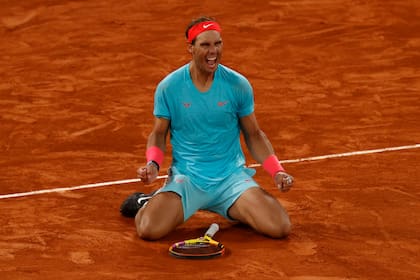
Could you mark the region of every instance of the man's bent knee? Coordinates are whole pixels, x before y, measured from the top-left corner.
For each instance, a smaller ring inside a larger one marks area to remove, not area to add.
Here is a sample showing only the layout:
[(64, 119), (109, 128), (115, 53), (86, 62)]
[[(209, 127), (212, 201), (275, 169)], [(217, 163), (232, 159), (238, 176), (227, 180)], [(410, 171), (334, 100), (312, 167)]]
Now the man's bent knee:
[[(162, 238), (173, 230), (183, 222), (183, 213), (181, 201), (177, 195), (170, 193), (166, 193), (162, 194), (157, 194), (161, 197), (152, 198), (137, 214), (135, 218), (135, 223), (138, 236), (143, 239), (148, 240), (156, 240)], [(163, 200), (160, 198), (166, 198)], [(168, 201), (167, 198), (171, 198)]]
[(149, 219), (146, 217), (142, 217), (144, 216), (140, 214), (142, 213), (138, 213), (135, 218), (135, 223), (138, 236), (143, 239), (148, 240), (155, 240), (161, 238), (153, 231), (155, 231), (153, 226)]
[(286, 216), (281, 219), (282, 220), (266, 224), (264, 229), (261, 231), (263, 232), (267, 235), (273, 238), (284, 238), (288, 236), (290, 234), (292, 227), (289, 217), (286, 214)]
[(284, 221), (279, 225), (277, 230), (274, 236), (272, 237), (277, 238), (284, 238), (288, 236), (290, 234), (292, 227), (290, 220), (289, 219), (286, 221)]

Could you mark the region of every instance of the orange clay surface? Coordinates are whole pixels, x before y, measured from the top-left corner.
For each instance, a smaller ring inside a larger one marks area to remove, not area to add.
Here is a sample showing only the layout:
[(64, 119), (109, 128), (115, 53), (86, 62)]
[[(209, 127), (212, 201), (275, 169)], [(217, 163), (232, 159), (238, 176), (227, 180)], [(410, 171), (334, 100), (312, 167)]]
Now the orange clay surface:
[[(420, 140), (420, 1), (354, 1), (344, 0), (250, 1), (106, 0), (86, 1), (49, 0), (13, 1), (0, 0), (0, 191), (2, 195), (135, 178), (137, 166), (143, 165), (146, 139), (151, 129), (153, 95), (156, 84), (169, 72), (189, 61), (183, 31), (191, 19), (203, 14), (215, 16), (223, 27), (224, 53), (223, 63), (246, 75), (254, 87), (257, 119), (270, 139), (280, 159), (284, 160), (417, 144)], [(214, 214), (201, 211), (162, 240), (147, 243), (136, 236), (133, 220), (119, 216), (119, 205), (133, 191), (147, 192), (160, 186), (163, 180), (147, 187), (136, 183), (0, 199), (0, 276), (1, 280), (98, 279), (276, 279), (313, 280), (363, 279), (420, 279), (420, 149), (412, 149), (283, 164), (297, 180), (293, 190), (284, 194), (276, 190), (269, 176), (258, 166), (256, 178), (266, 190), (276, 196), (286, 206), (294, 225), (292, 234), (285, 240), (274, 240), (258, 234), (247, 227), (229, 222)], [(224, 257), (202, 261), (179, 260), (167, 255), (168, 246), (175, 241), (200, 236), (212, 222), (218, 222), (222, 229), (215, 237), (228, 248)], [(171, 161), (168, 154), (162, 168), (162, 176)], [(255, 163), (247, 152), (248, 164)]]

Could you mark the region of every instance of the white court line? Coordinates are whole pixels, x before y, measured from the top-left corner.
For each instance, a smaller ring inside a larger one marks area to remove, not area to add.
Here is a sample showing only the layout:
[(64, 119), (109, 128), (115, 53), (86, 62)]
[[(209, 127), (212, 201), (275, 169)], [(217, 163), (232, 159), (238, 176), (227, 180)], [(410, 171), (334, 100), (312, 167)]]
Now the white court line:
[[(57, 192), (72, 191), (74, 190), (101, 187), (113, 185), (126, 184), (131, 183), (140, 182), (140, 179), (125, 179), (127, 180), (122, 180), (106, 182), (89, 184), (71, 187), (57, 188), (49, 189), (18, 193), (0, 195), (0, 199), (14, 198), (35, 195), (44, 194)], [(367, 150), (327, 155), (310, 157), (296, 159), (286, 160), (280, 160), (280, 163), (296, 163), (310, 161), (315, 161), (319, 160), (335, 158), (369, 154), (385, 152), (390, 151), (395, 151), (413, 149), (420, 148), (420, 144), (410, 145), (384, 148), (380, 149)], [(252, 164), (247, 167), (257, 167), (261, 166), (261, 164)], [(167, 178), (167, 175), (157, 176), (158, 180), (159, 179)]]

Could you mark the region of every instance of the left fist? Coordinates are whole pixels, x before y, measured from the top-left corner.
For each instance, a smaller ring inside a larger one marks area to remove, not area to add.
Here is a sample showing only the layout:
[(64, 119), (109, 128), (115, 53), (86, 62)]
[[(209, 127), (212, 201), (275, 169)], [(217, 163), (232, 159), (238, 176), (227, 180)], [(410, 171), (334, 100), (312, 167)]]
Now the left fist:
[(277, 173), (276, 174), (274, 177), (275, 183), (277, 187), (278, 187), (280, 191), (285, 192), (289, 191), (293, 184), (294, 180), (293, 176), (290, 175), (285, 172), (281, 172), (281, 171)]

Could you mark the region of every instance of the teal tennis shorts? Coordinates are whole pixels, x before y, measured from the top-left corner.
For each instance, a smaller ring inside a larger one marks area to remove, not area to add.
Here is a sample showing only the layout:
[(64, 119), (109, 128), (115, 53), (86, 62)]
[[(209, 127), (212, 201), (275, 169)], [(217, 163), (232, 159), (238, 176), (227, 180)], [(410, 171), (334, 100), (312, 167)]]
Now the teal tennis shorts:
[(259, 186), (253, 178), (256, 170), (244, 167), (237, 170), (237, 171), (216, 185), (207, 188), (203, 188), (192, 183), (188, 176), (179, 173), (173, 166), (169, 171), (169, 174), (164, 186), (160, 190), (159, 192), (173, 192), (179, 195), (182, 200), (184, 215), (184, 221), (190, 218), (193, 214), (199, 210), (205, 210), (217, 213), (226, 218), (231, 220), (228, 214), (228, 210), (241, 195), (243, 193), (250, 188)]

